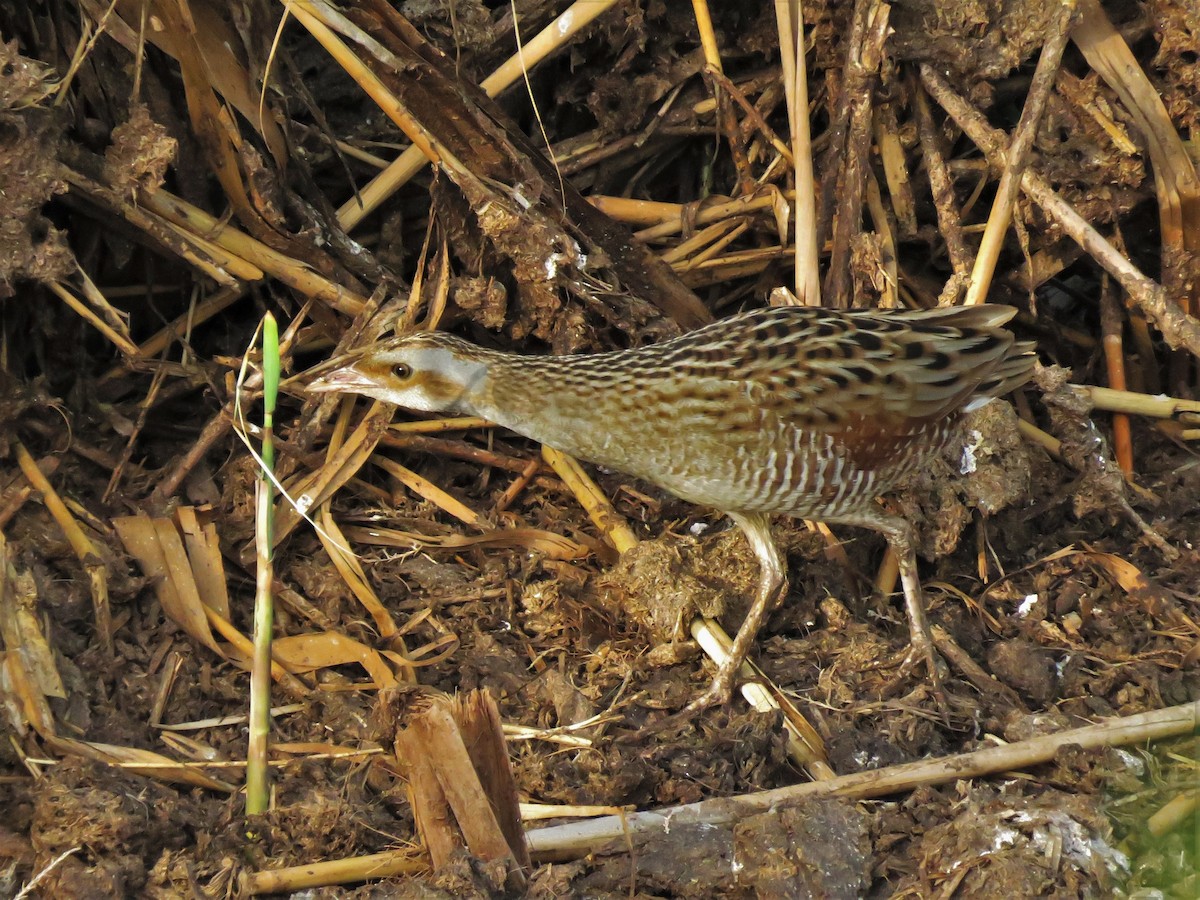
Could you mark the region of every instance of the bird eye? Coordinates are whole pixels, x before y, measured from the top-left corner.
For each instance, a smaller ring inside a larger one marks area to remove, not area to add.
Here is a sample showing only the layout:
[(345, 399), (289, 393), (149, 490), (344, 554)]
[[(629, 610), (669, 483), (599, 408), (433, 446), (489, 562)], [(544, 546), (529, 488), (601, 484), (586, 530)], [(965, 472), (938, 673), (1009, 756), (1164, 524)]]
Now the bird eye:
[(408, 380), (412, 375), (412, 370), (411, 366), (405, 363), (398, 363), (393, 368), (392, 373), (394, 377), (400, 380)]

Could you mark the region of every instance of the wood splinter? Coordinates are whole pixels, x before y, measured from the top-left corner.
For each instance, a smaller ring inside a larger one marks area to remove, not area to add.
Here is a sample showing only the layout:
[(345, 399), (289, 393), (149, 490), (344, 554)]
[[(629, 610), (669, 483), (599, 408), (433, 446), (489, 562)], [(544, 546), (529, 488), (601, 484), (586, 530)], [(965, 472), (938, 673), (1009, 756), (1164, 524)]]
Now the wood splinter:
[(460, 698), (422, 690), (411, 706), (404, 726), (396, 732), (394, 750), (407, 779), (416, 824), (436, 870), (445, 866), (464, 848), (473, 856), (484, 861), (505, 861), (507, 888), (522, 891), (530, 861), (521, 824), (515, 783), (510, 767), (497, 706), (488, 693), (480, 689)]

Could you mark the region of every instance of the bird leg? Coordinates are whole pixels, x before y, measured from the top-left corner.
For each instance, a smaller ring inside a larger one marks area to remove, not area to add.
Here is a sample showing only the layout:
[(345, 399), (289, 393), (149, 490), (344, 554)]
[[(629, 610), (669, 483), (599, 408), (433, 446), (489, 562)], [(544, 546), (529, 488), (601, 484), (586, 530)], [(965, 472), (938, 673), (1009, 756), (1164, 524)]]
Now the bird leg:
[(769, 611), (786, 586), (783, 563), (770, 531), (769, 517), (761, 513), (730, 513), (729, 515), (742, 530), (759, 562), (760, 573), (757, 593), (737, 633), (724, 662), (720, 665), (711, 685), (705, 693), (691, 702), (683, 711), (684, 716), (693, 715), (711, 706), (723, 705), (730, 700), (737, 675)]
[(731, 517), (744, 533), (760, 564), (759, 586), (754, 600), (733, 642), (726, 659), (720, 666), (709, 688), (679, 713), (659, 722), (642, 732), (663, 730), (692, 719), (695, 715), (709, 707), (723, 705), (730, 700), (737, 675), (769, 611), (786, 587), (783, 562), (770, 532), (768, 515), (758, 513), (729, 513)]
[(880, 510), (875, 510), (869, 515), (855, 522), (883, 533), (898, 562), (910, 631), (910, 648), (904, 664), (906, 667), (918, 662), (927, 663), (931, 682), (937, 692), (941, 690), (942, 670), (944, 666), (936, 654), (925, 612), (921, 586), (917, 570), (917, 564), (912, 526), (903, 518)]

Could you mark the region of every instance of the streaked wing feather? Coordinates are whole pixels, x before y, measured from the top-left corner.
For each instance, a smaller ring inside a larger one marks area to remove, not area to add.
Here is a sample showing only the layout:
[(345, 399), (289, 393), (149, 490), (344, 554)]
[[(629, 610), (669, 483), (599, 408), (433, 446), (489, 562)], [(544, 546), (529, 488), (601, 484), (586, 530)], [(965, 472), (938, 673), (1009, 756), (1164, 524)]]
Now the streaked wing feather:
[(975, 395), (996, 396), (1024, 380), (1029, 370), (1029, 345), (1021, 344), (1013, 356), (1013, 335), (998, 328), (1014, 314), (1010, 308), (979, 307), (894, 313), (882, 318), (879, 313), (825, 314), (815, 310), (785, 334), (761, 322), (748, 329), (733, 356), (740, 361), (741, 377), (751, 382), (754, 401), (800, 428), (835, 431), (865, 418), (896, 422), (939, 419), (968, 404)]

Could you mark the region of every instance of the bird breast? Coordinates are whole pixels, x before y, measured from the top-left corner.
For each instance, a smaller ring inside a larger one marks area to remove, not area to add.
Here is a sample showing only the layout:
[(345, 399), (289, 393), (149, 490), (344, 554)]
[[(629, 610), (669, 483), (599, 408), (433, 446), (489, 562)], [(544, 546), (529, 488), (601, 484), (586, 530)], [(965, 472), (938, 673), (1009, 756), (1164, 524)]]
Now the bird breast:
[(678, 380), (666, 372), (598, 387), (577, 377), (578, 366), (573, 367), (569, 377), (558, 379), (549, 367), (534, 374), (526, 363), (520, 373), (492, 367), (488, 402), (479, 412), (509, 429), (584, 460), (647, 480), (690, 502), (727, 511), (759, 511), (838, 515), (872, 500), (912, 472), (924, 456), (940, 451), (948, 423), (925, 423), (899, 418), (848, 419), (849, 429), (822, 430), (805, 427), (809, 419), (800, 412), (789, 418), (777, 404), (763, 401), (752, 383), (691, 377)]

